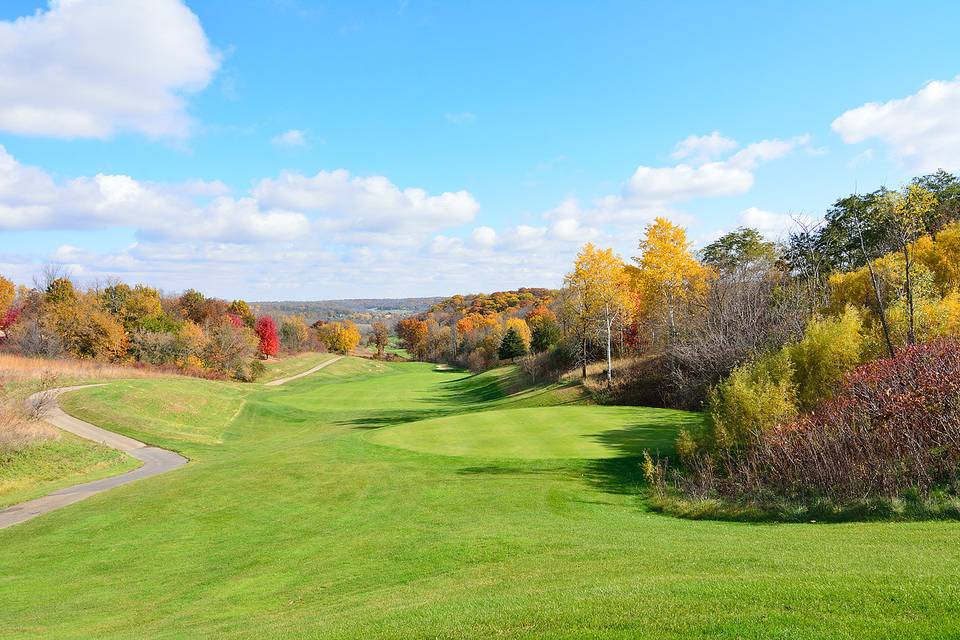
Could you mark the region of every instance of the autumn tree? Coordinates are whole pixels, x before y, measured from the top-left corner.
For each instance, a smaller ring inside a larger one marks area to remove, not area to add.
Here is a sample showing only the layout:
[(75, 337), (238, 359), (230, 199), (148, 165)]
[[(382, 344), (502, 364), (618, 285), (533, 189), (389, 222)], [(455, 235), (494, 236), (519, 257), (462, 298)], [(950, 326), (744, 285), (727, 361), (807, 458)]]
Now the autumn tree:
[[(608, 382), (612, 381), (612, 353), (614, 325), (622, 320), (628, 311), (627, 280), (624, 262), (610, 249), (598, 249), (591, 243), (587, 243), (578, 255), (573, 269), (564, 279), (565, 286), (571, 291), (573, 298), (573, 311), (576, 315), (576, 325), (585, 328), (596, 323), (600, 324), (606, 340), (607, 378)], [(586, 337), (585, 331), (580, 337), (584, 354), (582, 362), (582, 376), (586, 376), (585, 365)]]
[(386, 324), (380, 321), (372, 323), (372, 328), (368, 343), (371, 344), (376, 348), (376, 357), (383, 360), (385, 348), (389, 342), (389, 330)]
[(272, 317), (264, 315), (260, 317), (255, 324), (255, 332), (259, 340), (259, 353), (265, 356), (275, 356), (279, 351), (280, 345), (276, 325)]
[(675, 225), (665, 218), (657, 217), (654, 222), (646, 227), (646, 235), (639, 245), (640, 255), (633, 258), (636, 266), (631, 273), (641, 304), (647, 313), (652, 313), (659, 309), (665, 310), (668, 343), (676, 339), (678, 307), (693, 296), (706, 291), (708, 270), (695, 258), (683, 228)]
[(248, 303), (241, 299), (231, 301), (227, 308), (227, 312), (241, 319), (246, 326), (253, 328), (256, 322), (256, 318)]
[(303, 318), (297, 315), (286, 316), (282, 321), (279, 333), (281, 344), (286, 351), (292, 353), (299, 353), (308, 337), (308, 328)]
[(888, 193), (880, 201), (881, 216), (887, 223), (887, 227), (895, 245), (902, 254), (904, 263), (905, 290), (908, 318), (908, 326), (907, 343), (912, 344), (916, 343), (914, 290), (912, 278), (913, 258), (913, 246), (924, 231), (924, 221), (936, 207), (937, 203), (935, 196), (928, 190), (916, 184), (911, 184), (900, 193)]
[(14, 283), (1, 275), (0, 278), (0, 312), (5, 312), (13, 303), (16, 295)]
[(347, 322), (329, 322), (321, 323), (317, 328), (319, 338), (322, 344), (331, 352), (343, 354), (347, 354), (359, 344), (361, 337), (360, 333), (355, 324), (349, 321)]
[(403, 346), (407, 351), (419, 359), (424, 359), (428, 348), (429, 329), (426, 321), (413, 318), (408, 318), (398, 322), (395, 331)]

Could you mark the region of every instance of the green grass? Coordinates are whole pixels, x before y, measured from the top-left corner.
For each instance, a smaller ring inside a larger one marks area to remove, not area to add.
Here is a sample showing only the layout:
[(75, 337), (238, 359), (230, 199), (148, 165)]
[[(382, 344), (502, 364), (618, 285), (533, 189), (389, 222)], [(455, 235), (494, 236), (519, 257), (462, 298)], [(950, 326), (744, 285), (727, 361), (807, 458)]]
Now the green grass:
[(63, 433), (59, 439), (39, 441), (12, 452), (0, 451), (0, 508), (42, 496), (61, 488), (118, 474), (137, 468), (140, 463), (135, 459), (111, 448)]
[(309, 352), (288, 356), (278, 360), (265, 363), (266, 371), (256, 382), (262, 383), (299, 374), (335, 357), (336, 354)]
[(549, 458), (577, 458), (598, 459), (640, 455), (645, 449), (670, 453), (679, 428), (696, 426), (700, 421), (699, 416), (684, 412), (661, 409), (626, 407), (557, 406), (551, 407), (483, 411), (422, 421), (373, 432), (369, 439), (380, 444), (424, 452), (469, 457), (542, 459)]
[[(442, 455), (377, 444), (378, 432), (418, 436), (421, 420), (457, 419), (490, 424), (519, 415), (588, 414), (605, 408), (585, 406), (570, 387), (545, 387), (509, 396), (512, 374), (507, 370), (477, 376), (433, 370), (429, 365), (344, 359), (313, 375), (276, 388), (202, 381), (148, 380), (82, 391), (68, 399), (70, 410), (95, 423), (183, 451), (192, 463), (174, 472), (128, 485), (0, 532), (0, 637), (176, 638), (193, 637), (284, 638), (941, 638), (960, 636), (960, 522), (932, 522), (765, 525), (677, 519), (649, 512), (636, 492), (640, 481), (634, 443), (612, 458), (503, 458), (512, 441), (509, 430), (478, 446), (482, 456)], [(655, 413), (632, 409), (652, 432), (677, 426), (674, 418), (657, 427)], [(590, 436), (572, 432), (575, 443), (609, 433), (602, 418)], [(192, 407), (202, 401), (218, 415), (199, 415)], [(530, 420), (512, 420), (522, 432)], [(663, 443), (666, 434), (642, 436)], [(182, 407), (167, 415), (164, 405)]]

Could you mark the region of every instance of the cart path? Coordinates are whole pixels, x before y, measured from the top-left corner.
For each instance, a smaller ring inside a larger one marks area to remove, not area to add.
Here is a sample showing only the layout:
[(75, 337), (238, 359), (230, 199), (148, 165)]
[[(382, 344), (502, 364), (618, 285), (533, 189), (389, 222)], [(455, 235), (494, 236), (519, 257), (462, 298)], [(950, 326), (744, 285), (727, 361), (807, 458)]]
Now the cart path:
[(58, 406), (57, 397), (61, 394), (79, 389), (104, 385), (99, 384), (66, 387), (40, 392), (31, 396), (26, 402), (35, 404), (48, 401), (50, 405), (43, 415), (44, 420), (58, 428), (95, 442), (101, 443), (130, 455), (143, 463), (139, 468), (122, 474), (61, 489), (47, 495), (0, 510), (0, 530), (74, 503), (96, 494), (124, 484), (179, 468), (187, 463), (187, 459), (175, 452), (147, 445), (131, 438), (106, 430), (68, 415)]
[(310, 375), (341, 359), (344, 356), (337, 356), (320, 364), (308, 370), (298, 374), (264, 383), (264, 386), (278, 386), (286, 383), (290, 381)]

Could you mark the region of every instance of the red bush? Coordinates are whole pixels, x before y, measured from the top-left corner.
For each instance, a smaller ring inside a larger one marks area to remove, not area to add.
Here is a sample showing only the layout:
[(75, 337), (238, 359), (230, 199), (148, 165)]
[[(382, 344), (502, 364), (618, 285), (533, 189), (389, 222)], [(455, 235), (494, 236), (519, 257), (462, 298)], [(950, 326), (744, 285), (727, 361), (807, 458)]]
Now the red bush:
[(895, 497), (911, 489), (924, 493), (934, 488), (960, 482), (960, 341), (943, 340), (902, 349), (895, 357), (870, 362), (848, 373), (838, 394), (798, 420), (761, 436), (742, 456), (724, 461), (720, 492), (750, 496), (767, 495), (793, 499), (825, 497), (842, 502), (877, 497)]
[(18, 306), (11, 306), (6, 312), (0, 320), (0, 330), (5, 330), (14, 324), (21, 314), (22, 308)]
[(255, 325), (255, 331), (259, 339), (259, 352), (264, 355), (269, 356), (276, 355), (279, 351), (280, 342), (274, 320), (269, 316), (261, 316), (257, 321)]
[(244, 327), (244, 320), (237, 315), (229, 312), (224, 314), (233, 327), (238, 329)]

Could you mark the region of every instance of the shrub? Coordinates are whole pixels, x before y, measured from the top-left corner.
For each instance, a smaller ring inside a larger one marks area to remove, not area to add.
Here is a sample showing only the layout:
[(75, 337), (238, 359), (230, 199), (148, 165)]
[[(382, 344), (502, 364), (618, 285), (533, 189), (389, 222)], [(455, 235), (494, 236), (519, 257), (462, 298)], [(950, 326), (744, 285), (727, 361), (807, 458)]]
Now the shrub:
[(844, 374), (862, 362), (864, 353), (863, 323), (860, 315), (854, 307), (848, 306), (840, 317), (832, 318), (814, 318), (807, 325), (802, 338), (786, 347), (792, 364), (798, 399), (801, 407), (809, 408), (821, 400), (831, 396)]
[(722, 458), (715, 490), (722, 495), (754, 501), (773, 500), (800, 501), (810, 505), (821, 499), (839, 505), (884, 498), (893, 499), (912, 492), (923, 497), (944, 486), (956, 494), (960, 480), (960, 341), (945, 340), (904, 348), (895, 357), (871, 362), (849, 373), (836, 396), (819, 404), (814, 411), (786, 424), (762, 433), (740, 456)]
[(693, 453), (690, 443), (695, 441), (697, 449), (707, 451), (719, 451), (743, 448), (759, 435), (796, 416), (796, 392), (793, 380), (792, 364), (786, 351), (781, 350), (735, 368), (729, 377), (711, 389), (708, 395), (707, 419), (703, 431), (698, 434), (682, 434), (678, 445), (682, 453), (688, 456)]

